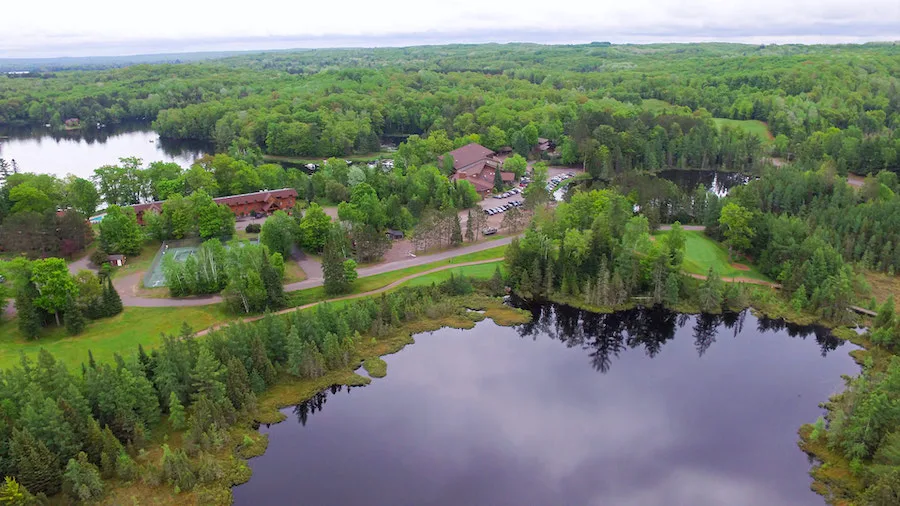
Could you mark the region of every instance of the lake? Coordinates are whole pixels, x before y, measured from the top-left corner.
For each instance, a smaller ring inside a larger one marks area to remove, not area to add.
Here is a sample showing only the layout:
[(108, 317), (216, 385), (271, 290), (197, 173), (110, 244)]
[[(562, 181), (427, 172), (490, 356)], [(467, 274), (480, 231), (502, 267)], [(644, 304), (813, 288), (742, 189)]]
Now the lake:
[(821, 498), (809, 490), (809, 460), (797, 447), (797, 428), (823, 414), (817, 405), (842, 388), (841, 375), (859, 372), (847, 353), (853, 348), (819, 328), (789, 326), (745, 313), (720, 316), (686, 316), (663, 310), (635, 310), (602, 316), (556, 305), (534, 305), (534, 322), (509, 329), (484, 320), (471, 330), (445, 329), (415, 336), (417, 343), (387, 358), (388, 376), (361, 388), (331, 388), (305, 403), (285, 410), (287, 421), (260, 429), (270, 437), (268, 452), (249, 461), (254, 474), (249, 482), (234, 489), (235, 504), (398, 505), (483, 505), (752, 506), (824, 505)]
[(709, 190), (721, 197), (725, 196), (731, 188), (743, 185), (749, 181), (749, 177), (745, 174), (737, 172), (723, 172), (715, 170), (687, 169), (670, 169), (660, 171), (656, 175), (661, 178), (671, 181), (684, 191), (692, 191), (702, 184)]
[(202, 142), (162, 139), (146, 124), (124, 124), (100, 129), (89, 128), (73, 131), (58, 131), (36, 128), (14, 128), (0, 129), (0, 159), (16, 160), (19, 171), (54, 174), (61, 177), (71, 174), (86, 178), (91, 177), (95, 169), (108, 164), (119, 164), (119, 158), (134, 156), (142, 159), (145, 165), (155, 161), (177, 162), (184, 167), (190, 166), (195, 160), (212, 151), (212, 145)]

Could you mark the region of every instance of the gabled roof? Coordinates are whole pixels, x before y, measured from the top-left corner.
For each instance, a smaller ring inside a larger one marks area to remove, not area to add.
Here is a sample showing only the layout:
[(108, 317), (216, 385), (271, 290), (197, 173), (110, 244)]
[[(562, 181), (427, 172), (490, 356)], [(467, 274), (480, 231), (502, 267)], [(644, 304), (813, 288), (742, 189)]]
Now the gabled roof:
[[(270, 207), (274, 203), (274, 199), (285, 199), (291, 197), (296, 198), (297, 194), (296, 190), (292, 188), (283, 188), (285, 189), (263, 191), (243, 194), (221, 197), (212, 200), (217, 204), (222, 204), (230, 206), (262, 202), (268, 202)], [(161, 212), (163, 201), (159, 201), (133, 205), (133, 209), (137, 212), (145, 211), (149, 209), (155, 209)]]
[(493, 151), (476, 143), (471, 143), (461, 147), (447, 153), (454, 158), (454, 169), (457, 170), (472, 164), (480, 160), (488, 158), (494, 155)]

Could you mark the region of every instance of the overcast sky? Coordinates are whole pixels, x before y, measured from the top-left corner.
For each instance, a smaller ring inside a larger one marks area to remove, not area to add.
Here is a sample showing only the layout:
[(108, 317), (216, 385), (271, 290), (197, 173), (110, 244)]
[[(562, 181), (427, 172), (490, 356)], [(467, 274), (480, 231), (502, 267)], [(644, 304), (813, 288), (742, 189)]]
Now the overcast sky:
[(389, 46), (459, 42), (541, 42), (545, 43), (707, 41), (729, 41), (759, 43), (864, 42), (874, 40), (900, 40), (900, 0), (573, 0), (551, 1), (515, 0), (395, 0), (376, 2), (369, 0), (267, 0), (247, 1), (225, 0), (156, 0), (152, 2), (132, 2), (120, 0), (2, 0), (3, 25), (0, 29), (0, 58), (143, 54), (147, 53), (304, 47)]

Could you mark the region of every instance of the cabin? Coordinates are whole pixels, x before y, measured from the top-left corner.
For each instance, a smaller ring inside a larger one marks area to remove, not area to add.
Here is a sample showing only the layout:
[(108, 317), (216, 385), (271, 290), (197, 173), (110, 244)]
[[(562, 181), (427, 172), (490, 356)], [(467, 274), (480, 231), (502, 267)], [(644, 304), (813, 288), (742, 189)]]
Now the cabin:
[(404, 238), (405, 236), (404, 232), (400, 230), (391, 229), (387, 229), (386, 235), (389, 239), (394, 240), (400, 240)]
[[(267, 216), (279, 210), (289, 210), (293, 208), (298, 194), (294, 188), (277, 189), (223, 197), (212, 199), (216, 204), (225, 205), (237, 216)], [(161, 213), (163, 202), (151, 202), (132, 206), (135, 211), (138, 223), (143, 225), (143, 213), (153, 210)]]
[(121, 267), (125, 265), (126, 259), (125, 255), (117, 254), (108, 255), (108, 260), (111, 265), (117, 267)]
[[(471, 143), (446, 154), (452, 156), (454, 172), (450, 179), (457, 181), (462, 180), (469, 181), (475, 188), (477, 192), (483, 195), (489, 195), (493, 192), (495, 172), (501, 170), (501, 177), (505, 184), (511, 184), (515, 179), (515, 175), (510, 172), (502, 172), (502, 156), (487, 148), (476, 143)], [(439, 162), (443, 162), (444, 156), (439, 157)]]

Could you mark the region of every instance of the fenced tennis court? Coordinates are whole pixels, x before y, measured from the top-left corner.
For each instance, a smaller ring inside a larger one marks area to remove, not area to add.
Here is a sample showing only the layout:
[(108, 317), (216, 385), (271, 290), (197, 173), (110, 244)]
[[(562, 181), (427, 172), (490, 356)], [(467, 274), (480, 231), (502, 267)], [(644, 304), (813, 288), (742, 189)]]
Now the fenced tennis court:
[(177, 262), (185, 262), (196, 250), (199, 245), (199, 241), (195, 239), (187, 239), (185, 240), (166, 241), (162, 244), (144, 278), (144, 286), (148, 288), (155, 288), (165, 286), (165, 278), (162, 269), (162, 262), (165, 257), (171, 255)]

